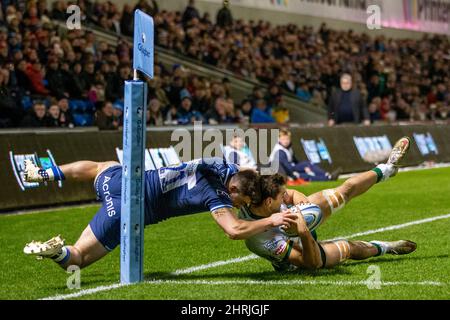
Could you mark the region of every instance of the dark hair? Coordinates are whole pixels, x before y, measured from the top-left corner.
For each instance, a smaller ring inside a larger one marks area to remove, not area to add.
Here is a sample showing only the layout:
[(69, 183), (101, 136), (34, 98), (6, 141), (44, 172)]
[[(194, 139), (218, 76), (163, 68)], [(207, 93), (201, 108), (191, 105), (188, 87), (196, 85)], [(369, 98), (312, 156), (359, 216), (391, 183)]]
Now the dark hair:
[(256, 171), (250, 170), (246, 170), (236, 173), (233, 178), (237, 179), (239, 192), (241, 195), (251, 197), (251, 204), (259, 204), (261, 201), (261, 192), (260, 175)]
[(286, 184), (286, 179), (283, 175), (276, 173), (278, 174), (261, 176), (260, 180), (261, 188), (261, 202), (266, 199), (270, 197), (275, 199), (280, 192), (281, 187)]

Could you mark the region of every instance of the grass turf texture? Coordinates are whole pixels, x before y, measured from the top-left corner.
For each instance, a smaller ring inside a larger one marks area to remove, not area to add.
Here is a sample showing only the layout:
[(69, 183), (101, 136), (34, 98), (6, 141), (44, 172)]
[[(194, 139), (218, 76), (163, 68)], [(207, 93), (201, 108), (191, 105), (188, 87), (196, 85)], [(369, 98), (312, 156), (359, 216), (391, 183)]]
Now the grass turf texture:
[[(388, 255), (363, 261), (351, 261), (334, 269), (285, 275), (276, 274), (268, 262), (262, 259), (256, 259), (175, 276), (169, 274), (175, 270), (249, 255), (243, 241), (229, 241), (207, 213), (171, 219), (145, 229), (145, 277), (147, 281), (157, 279), (177, 281), (173, 283), (145, 283), (84, 296), (81, 299), (450, 299), (450, 218), (357, 238), (367, 240), (385, 240), (408, 239), (418, 243), (417, 252), (406, 256), (394, 256)], [(70, 243), (74, 243), (97, 210), (97, 205), (35, 214), (0, 216), (1, 249), (0, 254), (0, 299), (35, 299), (64, 294), (73, 294), (78, 290), (69, 290), (66, 285), (69, 275), (49, 260), (38, 261), (21, 253), (24, 244), (32, 240), (45, 240), (59, 233)], [(450, 168), (401, 173), (388, 182), (377, 185), (332, 217), (318, 229), (319, 239), (327, 239), (450, 213)], [(81, 271), (81, 289), (87, 289), (119, 282), (119, 248), (100, 261)], [(380, 290), (370, 289), (363, 285), (341, 285), (338, 281), (351, 282), (365, 281), (371, 276), (366, 272), (371, 264), (380, 267), (382, 282), (408, 282), (437, 281), (445, 284), (440, 286), (409, 284), (382, 286)], [(342, 182), (312, 184), (298, 189), (306, 194), (336, 186)], [(192, 284), (192, 281), (213, 281), (240, 282), (221, 284)], [(287, 281), (293, 283), (241, 283), (246, 280), (257, 281)], [(315, 281), (320, 283), (308, 284), (295, 284), (299, 281)]]

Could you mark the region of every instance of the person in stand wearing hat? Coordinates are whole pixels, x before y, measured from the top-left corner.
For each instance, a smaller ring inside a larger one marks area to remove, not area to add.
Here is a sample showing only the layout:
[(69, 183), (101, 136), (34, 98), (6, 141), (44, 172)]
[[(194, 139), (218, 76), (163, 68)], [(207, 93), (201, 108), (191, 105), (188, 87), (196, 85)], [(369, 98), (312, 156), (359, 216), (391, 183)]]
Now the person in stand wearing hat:
[(118, 101), (113, 104), (113, 125), (117, 128), (123, 126), (123, 104), (119, 101)]
[(193, 110), (192, 105), (192, 97), (187, 89), (183, 89), (180, 93), (180, 98), (181, 100), (180, 107), (178, 108), (176, 116), (178, 124), (192, 124), (196, 121), (204, 121), (202, 114), (197, 111)]

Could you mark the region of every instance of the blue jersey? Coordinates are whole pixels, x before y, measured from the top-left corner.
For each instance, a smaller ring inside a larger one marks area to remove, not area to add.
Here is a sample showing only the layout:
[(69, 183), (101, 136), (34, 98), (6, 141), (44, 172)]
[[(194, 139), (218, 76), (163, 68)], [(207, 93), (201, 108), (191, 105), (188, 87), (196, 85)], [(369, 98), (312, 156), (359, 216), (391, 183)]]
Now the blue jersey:
[[(156, 170), (145, 171), (145, 225), (154, 224), (172, 217), (210, 211), (225, 207), (232, 208), (232, 203), (226, 187), (231, 177), (239, 171), (239, 167), (234, 164), (230, 164), (219, 158), (211, 158), (195, 160), (170, 167), (166, 167)], [(104, 171), (96, 178), (95, 187), (98, 198), (104, 203), (90, 224), (92, 230), (97, 239), (110, 251), (120, 243), (121, 180), (122, 166), (114, 166)]]
[(156, 223), (160, 221), (171, 217), (215, 210), (224, 207), (232, 208), (232, 203), (226, 186), (230, 179), (239, 169), (237, 165), (233, 164), (229, 164), (218, 158), (196, 160), (169, 167), (165, 167), (158, 170), (151, 170), (146, 172), (145, 201), (146, 223)]

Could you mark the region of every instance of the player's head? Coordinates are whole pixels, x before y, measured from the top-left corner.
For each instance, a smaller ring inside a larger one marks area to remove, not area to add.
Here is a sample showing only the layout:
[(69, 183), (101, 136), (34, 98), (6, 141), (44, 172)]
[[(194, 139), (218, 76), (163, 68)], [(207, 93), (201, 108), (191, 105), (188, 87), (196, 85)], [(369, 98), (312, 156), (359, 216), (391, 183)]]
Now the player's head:
[(255, 204), (260, 203), (261, 199), (261, 195), (260, 176), (256, 171), (250, 170), (245, 170), (237, 173), (231, 178), (228, 185), (228, 189), (229, 193), (234, 206), (238, 208), (244, 205)]
[(273, 175), (269, 175), (261, 176), (260, 182), (261, 184), (261, 201), (257, 206), (263, 206), (265, 210), (271, 213), (271, 214), (275, 213), (280, 212), (280, 208), (283, 202), (286, 191), (286, 178), (278, 173)]
[(291, 135), (290, 131), (283, 129), (281, 129), (279, 135), (279, 142), (283, 147), (288, 148), (291, 144)]

